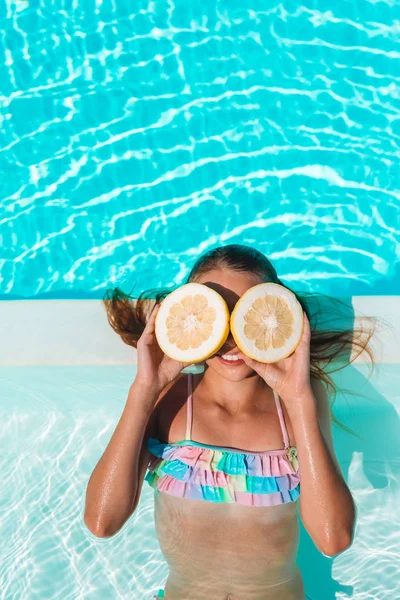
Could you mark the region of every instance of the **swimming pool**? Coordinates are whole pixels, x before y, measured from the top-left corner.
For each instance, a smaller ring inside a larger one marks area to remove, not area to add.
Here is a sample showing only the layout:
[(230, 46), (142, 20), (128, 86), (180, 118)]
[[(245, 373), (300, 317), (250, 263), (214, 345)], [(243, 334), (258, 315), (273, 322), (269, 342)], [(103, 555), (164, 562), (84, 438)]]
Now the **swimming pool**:
[(396, 225), (400, 195), (399, 154), (399, 4), (392, 2), (358, 0), (329, 6), (322, 2), (265, 4), (259, 0), (188, 3), (183, 0), (135, 3), (135, 12), (127, 0), (62, 0), (56, 12), (45, 0), (9, 0), (0, 7), (4, 32), (0, 40), (0, 71), (2, 151), (0, 155), (2, 177), (1, 228), (3, 247), (0, 263), (2, 297), (99, 297), (106, 287), (118, 283), (128, 289), (181, 283), (199, 252), (222, 243), (251, 243), (270, 257), (285, 282), (334, 295), (399, 294), (399, 234)]
[[(0, 6), (0, 106), (2, 194), (0, 204), (0, 395), (2, 451), (0, 597), (9, 600), (70, 600), (150, 599), (168, 576), (154, 533), (152, 491), (145, 485), (137, 512), (116, 537), (106, 541), (95, 538), (83, 527), (82, 512), (86, 482), (113, 432), (135, 372), (134, 353), (111, 334), (98, 301), (106, 288), (118, 284), (126, 291), (182, 283), (197, 256), (206, 249), (225, 243), (253, 244), (273, 261), (282, 280), (298, 290), (316, 291), (353, 300), (364, 314), (388, 315), (398, 341), (400, 333), (400, 291), (398, 210), (400, 194), (399, 155), (399, 7), (395, 2), (375, 0), (330, 5), (320, 2), (266, 4), (256, 0), (185, 3), (181, 0), (131, 3), (124, 0), (60, 0), (57, 6), (44, 0), (8, 0)], [(388, 334), (383, 340), (384, 350), (374, 377), (367, 382), (365, 366), (359, 363), (336, 377), (343, 385), (364, 395), (337, 399), (335, 416), (362, 436), (359, 440), (334, 428), (335, 447), (348, 484), (356, 500), (359, 513), (356, 539), (350, 550), (333, 560), (319, 554), (303, 528), (298, 559), (308, 593), (316, 600), (392, 600), (399, 595), (399, 373), (400, 351), (397, 341)]]
[[(154, 532), (152, 488), (144, 484), (138, 509), (122, 530), (113, 539), (96, 539), (83, 525), (83, 501), (88, 476), (101, 455), (118, 422), (135, 369), (127, 366), (78, 367), (0, 367), (0, 382), (2, 402), (1, 461), (3, 483), (1, 487), (2, 535), (1, 566), (2, 598), (47, 599), (83, 598), (87, 600), (107, 600), (111, 598), (147, 600), (164, 584), (167, 572)], [(347, 552), (333, 560), (325, 557), (316, 550), (307, 533), (302, 528), (298, 562), (303, 572), (307, 591), (316, 600), (329, 600), (351, 598), (388, 600), (395, 597), (398, 586), (397, 556), (399, 545), (400, 520), (398, 508), (400, 461), (399, 445), (400, 385), (398, 365), (379, 365), (377, 375), (368, 382), (365, 367), (358, 365), (340, 375), (340, 383), (363, 394), (362, 398), (338, 398), (335, 415), (359, 434), (361, 440), (334, 428), (335, 445), (340, 464), (357, 503), (358, 515), (357, 535), (353, 545)]]

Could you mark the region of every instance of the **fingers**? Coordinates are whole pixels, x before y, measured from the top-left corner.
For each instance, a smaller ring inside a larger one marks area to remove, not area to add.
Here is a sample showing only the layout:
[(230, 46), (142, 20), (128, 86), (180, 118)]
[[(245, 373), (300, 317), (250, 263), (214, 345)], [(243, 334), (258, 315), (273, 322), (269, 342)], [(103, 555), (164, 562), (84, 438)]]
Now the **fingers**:
[(302, 341), (308, 342), (311, 336), (311, 332), (310, 323), (306, 313), (304, 311), (303, 316), (303, 320), (304, 324), (303, 326)]
[(245, 354), (241, 352), (239, 352), (238, 355), (248, 366), (254, 369), (255, 369), (255, 367), (258, 363), (257, 361), (249, 357)]
[(180, 363), (184, 366), (181, 368), (185, 368), (190, 366), (194, 364), (193, 362), (182, 362)]
[(152, 341), (154, 336), (155, 330), (155, 321), (160, 305), (156, 304), (153, 308), (145, 327), (141, 336), (138, 343), (148, 343)]
[(146, 325), (145, 330), (147, 333), (154, 333), (155, 329), (155, 320), (160, 306), (161, 305), (157, 304), (153, 307), (153, 309), (149, 317), (148, 321)]
[(178, 360), (172, 358), (167, 355), (165, 355), (165, 361), (170, 363), (177, 367), (181, 370), (194, 364), (193, 362), (189, 362), (177, 361)]
[(245, 354), (239, 351), (239, 357), (243, 359), (245, 363), (257, 373), (263, 377), (264, 377), (267, 372), (273, 372), (277, 367), (280, 363), (263, 363), (249, 357)]

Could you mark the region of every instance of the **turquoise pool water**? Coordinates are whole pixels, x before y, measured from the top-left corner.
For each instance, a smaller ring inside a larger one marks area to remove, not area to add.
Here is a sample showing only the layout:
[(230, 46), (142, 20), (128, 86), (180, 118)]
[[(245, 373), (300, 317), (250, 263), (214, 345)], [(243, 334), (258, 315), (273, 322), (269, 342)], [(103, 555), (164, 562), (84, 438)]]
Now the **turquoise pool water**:
[(400, 7), (397, 2), (359, 0), (330, 4), (320, 1), (266, 3), (259, 0), (187, 2), (183, 0), (137, 2), (102, 0), (61, 0), (56, 4), (42, 0), (7, 0), (0, 4), (0, 104), (2, 196), (0, 211), (0, 234), (2, 239), (0, 297), (100, 297), (106, 287), (117, 283), (128, 289), (181, 283), (199, 252), (225, 242), (251, 243), (271, 257), (285, 283), (334, 295), (399, 294), (397, 211), (400, 197), (399, 150), (400, 128), (399, 109)]
[[(181, 283), (202, 251), (226, 243), (252, 244), (272, 259), (282, 280), (299, 290), (318, 291), (335, 296), (400, 295), (399, 243), (400, 151), (400, 5), (392, 0), (358, 0), (333, 4), (320, 1), (267, 3), (256, 0), (210, 2), (99, 0), (5, 0), (0, 3), (0, 177), (0, 299), (100, 298), (107, 287), (119, 285), (128, 291)], [(109, 541), (95, 539), (83, 525), (83, 501), (88, 479), (114, 430), (135, 372), (133, 367), (0, 367), (1, 510), (0, 597), (5, 600), (150, 600), (168, 576), (154, 532), (152, 490), (144, 485), (139, 508), (123, 530)], [(362, 435), (359, 440), (334, 428), (336, 452), (359, 511), (357, 537), (351, 549), (333, 561), (320, 554), (302, 528), (298, 561), (312, 600), (393, 600), (399, 596), (399, 374), (398, 365), (380, 365), (370, 383), (360, 365), (339, 375), (345, 386), (365, 395), (337, 399), (335, 415)]]
[[(1, 597), (8, 600), (112, 600), (148, 600), (165, 582), (168, 573), (154, 533), (152, 488), (144, 484), (138, 509), (119, 534), (108, 540), (95, 538), (83, 525), (83, 503), (88, 477), (104, 450), (118, 422), (134, 372), (131, 367), (58, 367), (2, 368), (0, 374), (2, 427), (0, 431), (2, 484), (0, 493), (2, 546), (0, 565)], [(400, 450), (398, 442), (400, 431), (400, 381), (398, 365), (381, 365), (372, 379), (367, 381), (365, 367), (350, 368), (335, 380), (343, 386), (357, 390), (362, 397), (338, 397), (335, 415), (359, 434), (359, 439), (334, 427), (334, 440), (342, 470), (357, 503), (358, 521), (355, 541), (349, 550), (333, 560), (325, 557), (316, 550), (307, 533), (302, 528), (298, 562), (304, 575), (306, 589), (314, 600), (372, 600), (393, 600), (398, 597), (398, 556), (400, 540), (400, 520), (398, 506), (400, 474)]]

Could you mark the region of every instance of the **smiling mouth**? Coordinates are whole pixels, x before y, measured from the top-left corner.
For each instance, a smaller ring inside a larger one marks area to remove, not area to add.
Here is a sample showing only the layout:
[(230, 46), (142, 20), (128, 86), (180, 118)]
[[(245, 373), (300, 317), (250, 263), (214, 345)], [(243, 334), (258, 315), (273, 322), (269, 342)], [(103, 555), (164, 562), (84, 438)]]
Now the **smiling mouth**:
[(241, 359), (238, 353), (225, 353), (217, 352), (210, 358), (218, 358), (218, 360), (222, 363), (226, 365), (237, 366), (243, 364), (245, 364), (243, 359)]
[(216, 353), (216, 356), (224, 359), (225, 360), (235, 362), (233, 361), (241, 360), (239, 354), (224, 354)]

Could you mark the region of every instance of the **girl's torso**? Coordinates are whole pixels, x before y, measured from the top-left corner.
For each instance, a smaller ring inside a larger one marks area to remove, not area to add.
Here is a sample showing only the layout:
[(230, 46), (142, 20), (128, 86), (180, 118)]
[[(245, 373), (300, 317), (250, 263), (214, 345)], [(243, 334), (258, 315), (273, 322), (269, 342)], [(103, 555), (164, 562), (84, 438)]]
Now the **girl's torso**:
[[(296, 561), (299, 533), (296, 501), (300, 486), (295, 479), (299, 476), (292, 463), (281, 472), (289, 473), (290, 467), (293, 475), (283, 475), (279, 480), (291, 479), (293, 501), (286, 492), (280, 493), (271, 489), (274, 505), (260, 505), (266, 498), (265, 494), (238, 493), (232, 490), (228, 501), (208, 501), (175, 495), (175, 487), (181, 493), (183, 482), (166, 477), (163, 486), (153, 481), (155, 489), (155, 526), (161, 549), (169, 567), (170, 572), (165, 590), (165, 599), (178, 600), (276, 600), (304, 600), (303, 582)], [(163, 461), (162, 456), (154, 457), (153, 466), (158, 464), (170, 466), (174, 460), (178, 468), (176, 478), (183, 478), (180, 466), (187, 470), (184, 476), (187, 482), (199, 482), (193, 468), (181, 463), (175, 451), (182, 444), (198, 459), (200, 450), (213, 448), (217, 451), (211, 464), (215, 466), (215, 457), (221, 458), (220, 448), (232, 448), (232, 453), (224, 456), (234, 461), (226, 464), (235, 466), (242, 452), (247, 453), (246, 462), (270, 475), (269, 468), (278, 461), (276, 452), (295, 448), (287, 426), (288, 418), (279, 399), (265, 402), (263, 409), (243, 418), (240, 423), (235, 423), (232, 417), (221, 416), (219, 407), (205, 408), (198, 394), (191, 394), (192, 377), (183, 376), (174, 389), (174, 396), (159, 404), (158, 440), (152, 441), (169, 440), (164, 452), (172, 451), (171, 461)], [(258, 455), (251, 463), (252, 451)], [(241, 498), (241, 503), (231, 500), (236, 497)], [(219, 445), (210, 445), (217, 438)], [(149, 482), (152, 476), (149, 472), (146, 478)], [(202, 488), (196, 484), (193, 489)]]

